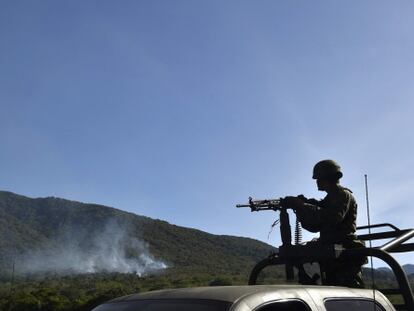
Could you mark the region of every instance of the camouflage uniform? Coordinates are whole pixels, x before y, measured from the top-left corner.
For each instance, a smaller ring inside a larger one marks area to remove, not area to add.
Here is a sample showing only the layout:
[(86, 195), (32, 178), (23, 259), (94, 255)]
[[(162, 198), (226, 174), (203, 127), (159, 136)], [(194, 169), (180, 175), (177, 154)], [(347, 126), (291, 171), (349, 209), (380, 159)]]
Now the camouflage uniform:
[[(345, 248), (351, 248), (364, 247), (363, 242), (357, 240), (355, 234), (356, 228), (357, 204), (355, 199), (350, 190), (338, 185), (334, 190), (329, 192), (323, 200), (319, 201), (313, 199), (307, 200), (304, 206), (297, 210), (297, 216), (301, 223), (304, 229), (313, 232), (320, 232), (320, 237), (317, 243), (326, 244), (341, 244)], [(320, 263), (324, 281), (328, 285), (339, 285), (353, 287), (363, 287), (361, 267), (366, 261), (366, 258), (340, 258), (333, 260), (329, 260)]]

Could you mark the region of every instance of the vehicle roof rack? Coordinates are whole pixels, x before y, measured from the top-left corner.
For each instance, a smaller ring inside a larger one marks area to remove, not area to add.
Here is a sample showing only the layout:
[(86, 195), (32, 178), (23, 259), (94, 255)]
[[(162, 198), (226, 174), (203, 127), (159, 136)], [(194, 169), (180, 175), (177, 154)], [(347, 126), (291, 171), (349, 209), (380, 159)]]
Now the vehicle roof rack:
[(382, 223), (380, 224), (376, 224), (369, 226), (363, 226), (357, 227), (357, 230), (371, 229), (389, 227), (393, 230), (384, 231), (375, 233), (367, 234), (361, 234), (357, 235), (358, 239), (365, 241), (374, 240), (393, 239), (378, 248), (382, 250), (391, 253), (396, 253), (409, 252), (414, 251), (414, 243), (404, 243), (414, 236), (414, 229), (401, 229), (389, 223)]
[(365, 241), (391, 239), (381, 246), (370, 249), (367, 249), (369, 255), (383, 260), (391, 267), (396, 278), (399, 288), (393, 288), (379, 289), (384, 295), (401, 295), (404, 300), (404, 304), (393, 305), (398, 310), (414, 310), (413, 295), (410, 285), (404, 270), (403, 269), (391, 254), (392, 253), (402, 253), (414, 251), (414, 243), (404, 243), (414, 237), (414, 229), (401, 229), (389, 223), (381, 223), (368, 226), (361, 226), (357, 228), (357, 230), (372, 229), (388, 227), (392, 229), (390, 230), (367, 234), (361, 234), (357, 235), (358, 239)]

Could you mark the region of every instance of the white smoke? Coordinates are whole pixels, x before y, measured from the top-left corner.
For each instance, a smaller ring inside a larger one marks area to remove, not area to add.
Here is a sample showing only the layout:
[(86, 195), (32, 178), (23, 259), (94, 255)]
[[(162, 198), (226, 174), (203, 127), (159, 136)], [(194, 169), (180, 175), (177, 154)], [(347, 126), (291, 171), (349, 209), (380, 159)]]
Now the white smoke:
[(64, 232), (61, 236), (57, 238), (58, 246), (51, 249), (39, 249), (23, 255), (17, 263), (17, 271), (23, 273), (55, 273), (59, 274), (107, 272), (134, 273), (140, 276), (147, 273), (164, 269), (168, 266), (163, 262), (155, 259), (150, 253), (146, 243), (132, 236), (128, 229), (129, 225), (121, 224), (116, 221), (109, 221), (99, 230), (92, 232), (88, 232), (82, 229), (78, 230), (74, 229)]

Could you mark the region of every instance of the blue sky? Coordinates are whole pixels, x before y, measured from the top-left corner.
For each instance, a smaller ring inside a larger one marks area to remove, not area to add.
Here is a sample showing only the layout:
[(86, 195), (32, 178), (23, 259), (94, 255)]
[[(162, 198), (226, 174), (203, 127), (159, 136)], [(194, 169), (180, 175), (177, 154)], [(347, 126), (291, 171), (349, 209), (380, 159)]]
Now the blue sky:
[[(311, 176), (312, 166), (321, 159), (334, 158), (344, 167), (343, 183), (354, 191), (360, 206), (359, 224), (366, 224), (363, 174), (369, 175), (372, 222), (390, 221), (401, 227), (413, 227), (411, 203), (414, 183), (413, 151), (414, 77), (413, 3), (408, 1), (310, 1), (0, 1), (0, 8), (0, 188), (33, 197), (55, 196), (87, 202), (95, 202), (218, 234), (248, 236), (278, 245), (277, 234), (267, 239), (269, 228), (276, 215), (269, 213), (251, 214), (246, 210), (237, 210), (234, 205), (245, 201), (249, 195), (260, 198), (300, 194), (320, 198)], [(414, 262), (414, 258), (403, 256), (401, 260)]]

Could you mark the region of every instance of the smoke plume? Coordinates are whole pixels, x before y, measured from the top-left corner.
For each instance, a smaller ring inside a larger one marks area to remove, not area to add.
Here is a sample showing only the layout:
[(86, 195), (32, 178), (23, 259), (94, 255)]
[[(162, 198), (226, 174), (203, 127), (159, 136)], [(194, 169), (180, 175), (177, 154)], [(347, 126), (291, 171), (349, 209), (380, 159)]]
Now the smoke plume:
[(165, 263), (154, 258), (149, 252), (148, 245), (144, 242), (131, 235), (128, 225), (120, 223), (116, 221), (109, 221), (99, 229), (91, 232), (81, 228), (73, 228), (64, 232), (56, 238), (57, 246), (35, 250), (25, 254), (16, 263), (16, 270), (21, 273), (46, 273), (69, 274), (107, 272), (134, 273), (140, 276), (147, 273), (158, 271), (167, 267)]

